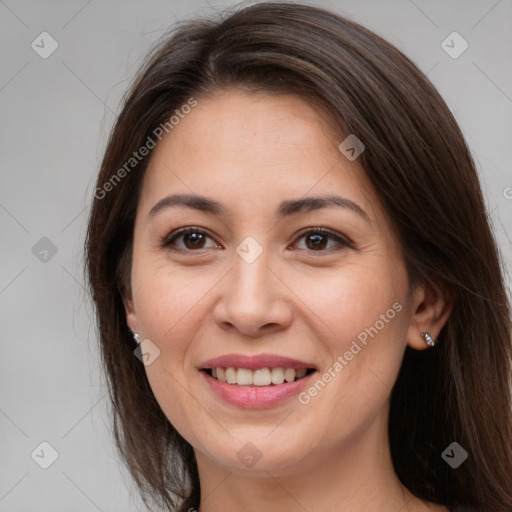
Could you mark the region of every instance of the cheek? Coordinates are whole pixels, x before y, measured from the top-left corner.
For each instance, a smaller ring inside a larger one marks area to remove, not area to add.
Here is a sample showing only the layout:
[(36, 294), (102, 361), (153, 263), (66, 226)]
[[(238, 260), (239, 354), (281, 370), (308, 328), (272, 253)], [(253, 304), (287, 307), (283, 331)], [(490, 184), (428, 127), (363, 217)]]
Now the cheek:
[[(403, 282), (405, 276), (399, 267), (395, 265), (393, 271), (387, 266), (382, 266), (382, 261), (373, 261), (368, 264), (348, 264), (327, 274), (307, 278), (296, 276), (293, 291), (304, 305), (303, 316), (316, 324), (312, 328), (327, 341), (333, 356), (348, 350), (353, 340), (359, 339), (363, 342), (369, 335), (367, 330), (376, 324), (377, 330), (388, 336), (403, 331), (402, 325), (403, 316), (396, 310), (403, 310), (404, 290)], [(375, 329), (370, 330), (375, 334)]]
[[(169, 264), (154, 264), (150, 271), (141, 272), (133, 279), (134, 298), (136, 303), (138, 324), (144, 338), (149, 338), (160, 350), (159, 356), (145, 369), (153, 394), (166, 416), (173, 425), (190, 443), (193, 439), (189, 438), (192, 432), (196, 433), (203, 428), (197, 424), (197, 418), (204, 414), (204, 409), (199, 400), (190, 400), (191, 372), (190, 350), (197, 331), (202, 325), (202, 321), (208, 313), (207, 294), (219, 279), (209, 274), (169, 270)], [(148, 263), (145, 268), (152, 267)]]
[(139, 273), (134, 280), (134, 296), (137, 312), (137, 316), (141, 332), (147, 337), (160, 344), (162, 349), (178, 350), (185, 333), (190, 332), (191, 324), (197, 325), (197, 308), (217, 280), (211, 273), (206, 273), (202, 270), (177, 271), (169, 268), (168, 264), (164, 263), (159, 265), (146, 264), (146, 268), (151, 270)]
[(309, 317), (314, 324), (310, 327), (316, 332), (328, 355), (325, 362), (325, 370), (317, 377), (323, 381), (306, 391), (302, 403), (309, 403), (321, 418), (327, 408), (335, 426), (346, 425), (347, 417), (358, 418), (362, 421), (372, 417), (385, 402), (393, 385), (399, 370), (403, 354), (407, 329), (406, 284), (405, 270), (397, 263), (382, 266), (382, 260), (375, 260), (372, 265), (349, 265), (338, 271), (325, 281), (319, 280), (314, 288), (306, 281), (297, 295), (308, 298), (304, 301), (313, 314), (309, 313)]

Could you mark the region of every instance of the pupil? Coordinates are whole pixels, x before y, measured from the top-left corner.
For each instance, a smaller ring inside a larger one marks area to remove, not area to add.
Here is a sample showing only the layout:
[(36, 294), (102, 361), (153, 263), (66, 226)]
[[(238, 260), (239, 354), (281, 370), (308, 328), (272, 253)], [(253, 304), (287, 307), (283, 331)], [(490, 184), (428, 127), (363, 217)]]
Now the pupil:
[(313, 248), (320, 248), (318, 247), (324, 248), (325, 246), (325, 236), (320, 234), (317, 234), (309, 236), (309, 240), (313, 242)]
[(192, 245), (197, 247), (202, 241), (203, 235), (198, 233), (191, 233), (193, 234), (186, 235), (186, 239), (189, 243), (190, 241)]

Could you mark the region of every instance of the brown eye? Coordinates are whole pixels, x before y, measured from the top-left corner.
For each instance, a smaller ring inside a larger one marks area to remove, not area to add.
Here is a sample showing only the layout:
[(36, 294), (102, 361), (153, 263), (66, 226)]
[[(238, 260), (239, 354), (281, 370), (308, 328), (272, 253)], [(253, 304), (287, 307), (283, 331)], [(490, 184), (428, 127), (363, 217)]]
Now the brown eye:
[(312, 234), (306, 236), (306, 244), (309, 249), (317, 250), (318, 249), (323, 249), (327, 246), (328, 240), (328, 236), (324, 234)]
[[(209, 248), (206, 245), (208, 239), (213, 240), (211, 236), (201, 229), (192, 227), (186, 227), (188, 228), (183, 228), (172, 233), (165, 240), (162, 245), (162, 247), (185, 251), (189, 250)], [(219, 247), (214, 242), (211, 247)]]
[(305, 241), (306, 250), (322, 252), (326, 249), (331, 249), (333, 246), (327, 247), (330, 242), (334, 242), (334, 246), (342, 246), (337, 248), (350, 247), (351, 244), (331, 231), (324, 228), (319, 228), (317, 229), (308, 231), (300, 235), (299, 239), (304, 239)]
[(190, 248), (194, 249), (195, 248), (203, 248), (206, 239), (204, 234), (200, 233), (189, 233), (191, 234), (187, 234), (183, 235), (183, 239), (184, 243), (185, 246), (190, 249)]

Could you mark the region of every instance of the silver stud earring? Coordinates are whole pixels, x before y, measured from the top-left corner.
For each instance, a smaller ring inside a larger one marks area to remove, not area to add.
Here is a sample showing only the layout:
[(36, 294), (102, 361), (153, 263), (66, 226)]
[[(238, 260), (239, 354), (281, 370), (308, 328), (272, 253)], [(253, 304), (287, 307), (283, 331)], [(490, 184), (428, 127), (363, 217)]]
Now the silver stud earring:
[(131, 329), (129, 329), (129, 330), (133, 337), (137, 345), (141, 344), (140, 343), (140, 338), (139, 334), (135, 332)]
[(430, 336), (428, 332), (422, 332), (421, 335), (429, 347), (433, 347), (437, 344), (437, 340), (435, 340)]

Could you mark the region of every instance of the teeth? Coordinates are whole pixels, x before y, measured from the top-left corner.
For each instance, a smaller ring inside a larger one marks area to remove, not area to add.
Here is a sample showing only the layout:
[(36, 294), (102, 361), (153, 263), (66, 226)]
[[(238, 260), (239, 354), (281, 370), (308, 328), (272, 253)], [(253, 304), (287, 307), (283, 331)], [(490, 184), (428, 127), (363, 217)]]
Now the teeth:
[(291, 382), (295, 380), (295, 369), (291, 368), (287, 368), (284, 372), (284, 378), (287, 382)]
[(253, 373), (251, 370), (247, 369), (240, 368), (236, 370), (237, 374), (237, 384), (242, 385), (252, 385), (253, 383)]
[(298, 379), (299, 379), (305, 376), (307, 371), (306, 367), (295, 371), (295, 378)]
[(237, 384), (237, 370), (234, 368), (226, 368), (226, 382), (230, 384)]
[(270, 371), (267, 367), (262, 369), (258, 369), (253, 371), (253, 384), (257, 386), (267, 386), (271, 384), (271, 378)]
[(282, 384), (284, 381), (284, 369), (282, 368), (273, 368), (271, 371), (271, 379), (272, 383), (278, 385), (278, 384)]
[(212, 368), (212, 376), (222, 382), (226, 382), (230, 384), (242, 386), (268, 386), (272, 384), (277, 385), (287, 382), (292, 382), (305, 376), (307, 372), (306, 368), (297, 369), (291, 368), (263, 368), (254, 370), (243, 368), (235, 368), (231, 367), (225, 368), (222, 367)]

